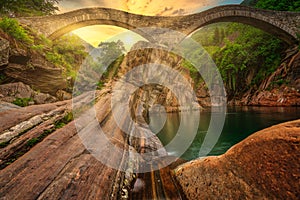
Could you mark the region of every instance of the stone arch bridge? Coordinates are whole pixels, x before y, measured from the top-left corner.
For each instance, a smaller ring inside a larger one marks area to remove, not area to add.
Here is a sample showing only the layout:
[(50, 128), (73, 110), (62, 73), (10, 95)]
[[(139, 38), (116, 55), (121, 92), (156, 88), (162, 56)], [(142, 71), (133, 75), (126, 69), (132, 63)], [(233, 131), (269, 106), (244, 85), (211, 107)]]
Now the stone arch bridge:
[(297, 35), (300, 29), (300, 12), (289, 12), (264, 10), (240, 5), (227, 5), (217, 7), (198, 13), (189, 15), (168, 17), (164, 16), (147, 16), (134, 14), (123, 11), (107, 8), (89, 8), (81, 9), (57, 15), (41, 17), (18, 18), (18, 20), (24, 25), (35, 29), (39, 32), (44, 34), (51, 39), (55, 39), (73, 30), (83, 27), (93, 25), (111, 25), (133, 30), (147, 39), (150, 40), (154, 33), (148, 34), (142, 33), (135, 29), (139, 28), (152, 27), (166, 28), (180, 32), (186, 35), (193, 33), (196, 30), (206, 25), (218, 22), (237, 22), (247, 24), (263, 30), (281, 39), (290, 45), (298, 42)]

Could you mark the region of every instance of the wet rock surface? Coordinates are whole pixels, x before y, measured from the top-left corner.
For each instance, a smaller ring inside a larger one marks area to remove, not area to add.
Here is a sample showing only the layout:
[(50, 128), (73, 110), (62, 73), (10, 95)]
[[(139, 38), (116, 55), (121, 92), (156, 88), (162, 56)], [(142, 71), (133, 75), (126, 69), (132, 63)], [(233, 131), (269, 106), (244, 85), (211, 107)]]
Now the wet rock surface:
[(299, 172), (300, 164), (299, 158), (300, 146), (300, 120), (296, 120), (271, 127), (258, 132), (250, 136), (227, 151), (224, 155), (204, 158), (192, 161), (182, 165), (175, 169), (175, 176), (182, 188), (188, 199), (298, 199), (300, 194), (299, 178), (300, 178)]

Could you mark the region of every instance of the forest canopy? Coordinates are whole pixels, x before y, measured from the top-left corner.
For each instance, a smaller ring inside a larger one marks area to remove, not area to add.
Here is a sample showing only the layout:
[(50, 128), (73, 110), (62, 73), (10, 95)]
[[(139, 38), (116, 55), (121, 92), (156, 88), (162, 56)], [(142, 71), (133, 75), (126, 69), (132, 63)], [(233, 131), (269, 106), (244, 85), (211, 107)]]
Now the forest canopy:
[(248, 6), (253, 6), (259, 8), (270, 10), (287, 11), (300, 11), (300, 1), (294, 0), (245, 0), (240, 4)]
[(25, 16), (33, 16), (50, 15), (55, 13), (58, 9), (57, 5), (60, 0), (0, 0), (0, 16), (18, 17)]

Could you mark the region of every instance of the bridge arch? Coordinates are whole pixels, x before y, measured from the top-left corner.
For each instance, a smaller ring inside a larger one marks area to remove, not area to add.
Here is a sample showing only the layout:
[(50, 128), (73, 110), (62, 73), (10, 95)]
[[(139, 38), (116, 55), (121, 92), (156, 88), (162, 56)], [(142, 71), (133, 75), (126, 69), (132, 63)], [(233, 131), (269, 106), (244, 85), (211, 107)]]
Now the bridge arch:
[[(292, 12), (275, 11), (265, 10), (250, 7), (242, 6), (219, 6), (203, 12), (188, 16), (186, 20), (195, 20), (193, 27), (189, 28), (187, 34), (191, 35), (190, 34), (203, 27), (212, 24), (222, 22), (235, 22), (245, 24), (257, 28), (278, 38), (282, 40), (288, 44), (298, 43), (297, 36), (297, 31), (299, 34), (300, 28), (300, 13)], [(239, 9), (232, 9), (237, 8)]]
[(297, 32), (299, 32), (300, 22), (300, 12), (290, 12), (272, 11), (237, 5), (227, 5), (225, 6), (220, 6), (198, 13), (189, 15), (168, 17), (162, 16), (146, 16), (129, 13), (124, 11), (107, 8), (87, 8), (73, 11), (57, 15), (42, 17), (19, 18), (21, 24), (27, 25), (37, 30), (52, 39), (55, 39), (71, 31), (85, 26), (96, 25), (111, 25), (135, 31), (138, 34), (150, 41), (154, 41), (153, 36), (157, 33), (145, 33), (137, 29), (150, 27), (165, 28), (181, 32), (187, 35), (206, 25), (218, 22), (237, 22), (247, 24), (253, 26), (269, 33), (281, 39), (289, 44), (293, 44), (297, 42)]
[(78, 29), (85, 27), (96, 25), (109, 25), (118, 27), (130, 30), (135, 30), (136, 28), (131, 26), (127, 24), (124, 24), (120, 22), (113, 22), (105, 20), (89, 20), (87, 21), (81, 22), (77, 22), (61, 28), (57, 30), (50, 35), (49, 36), (50, 39), (55, 39), (60, 37), (65, 34)]

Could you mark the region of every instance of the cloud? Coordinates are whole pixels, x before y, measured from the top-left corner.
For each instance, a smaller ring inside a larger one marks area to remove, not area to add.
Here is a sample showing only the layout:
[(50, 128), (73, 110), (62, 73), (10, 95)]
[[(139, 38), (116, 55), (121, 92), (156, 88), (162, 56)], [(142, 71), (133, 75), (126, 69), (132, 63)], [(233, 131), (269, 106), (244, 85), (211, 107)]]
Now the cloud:
[(87, 7), (106, 7), (118, 9), (138, 14), (149, 15), (171, 15), (188, 14), (196, 12), (202, 8), (209, 7), (217, 5), (222, 2), (227, 0), (162, 0), (113, 0), (115, 1), (107, 0), (62, 0), (59, 5), (61, 12), (64, 12), (76, 9)]
[(106, 5), (107, 0), (61, 0), (58, 6), (60, 10), (60, 12), (67, 12), (72, 10), (81, 9), (79, 8), (94, 7), (105, 7)]
[(202, 9), (213, 6), (218, 5), (219, 2), (225, 0), (162, 0), (127, 0), (126, 1), (128, 11), (135, 13), (147, 15), (162, 15), (167, 16), (178, 15), (189, 14), (197, 12), (197, 10)]

